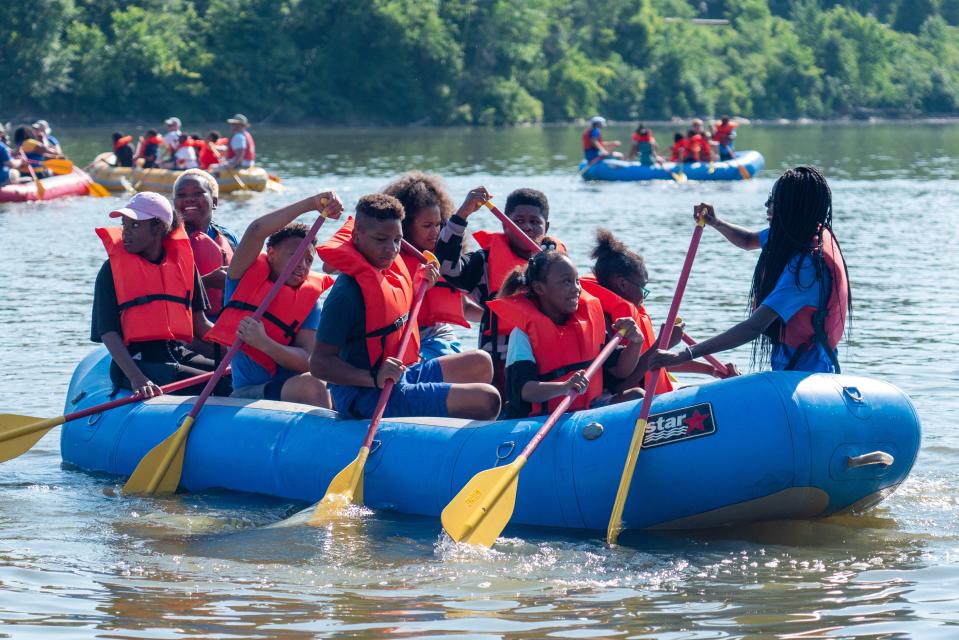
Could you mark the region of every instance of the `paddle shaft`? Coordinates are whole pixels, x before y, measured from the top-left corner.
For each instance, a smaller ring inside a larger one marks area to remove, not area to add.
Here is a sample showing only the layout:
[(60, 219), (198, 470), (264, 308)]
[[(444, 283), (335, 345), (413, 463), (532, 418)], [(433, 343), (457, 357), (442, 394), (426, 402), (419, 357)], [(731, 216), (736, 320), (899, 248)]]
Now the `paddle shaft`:
[[(712, 355), (704, 355), (703, 358), (723, 375), (728, 375), (728, 368), (720, 361)], [(692, 346), (698, 344), (696, 340), (695, 340), (687, 334), (683, 333), (682, 339), (686, 344)]]
[[(305, 254), (309, 246), (326, 219), (326, 213), (325, 209), (314, 223), (293, 254), (260, 304), (252, 315), (253, 319), (259, 321), (263, 316)], [(208, 381), (189, 414), (189, 420), (194, 420), (213, 391), (217, 383), (222, 377), (233, 358), (237, 354), (244, 344), (241, 338), (237, 337)]]
[(38, 178), (32, 165), (30, 161), (22, 149), (19, 149), (19, 154), (24, 163), (27, 167), (29, 173), (32, 178), (37, 185), (38, 193), (42, 199), (44, 189)]
[(501, 222), (507, 232), (515, 236), (521, 242), (525, 245), (528, 250), (534, 253), (541, 251), (541, 247), (531, 239), (505, 214), (500, 210), (492, 202), (486, 201), (485, 205)]
[[(538, 446), (558, 420), (567, 410), (572, 402), (579, 393), (571, 390), (565, 396), (557, 407), (553, 410), (544, 424), (537, 432), (520, 454), (524, 458), (528, 458)], [(623, 337), (620, 332), (605, 346), (585, 371), (585, 376), (589, 382), (596, 373), (622, 341)]]

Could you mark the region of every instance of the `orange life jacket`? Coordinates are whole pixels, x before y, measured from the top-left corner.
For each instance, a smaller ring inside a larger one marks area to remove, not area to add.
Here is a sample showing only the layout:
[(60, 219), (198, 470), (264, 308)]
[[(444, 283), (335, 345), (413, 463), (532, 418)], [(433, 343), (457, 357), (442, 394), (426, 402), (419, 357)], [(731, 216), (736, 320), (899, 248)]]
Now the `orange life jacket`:
[[(265, 333), (276, 342), (287, 346), (293, 343), (301, 325), (306, 320), (320, 296), (333, 282), (333, 278), (327, 275), (310, 272), (302, 284), (297, 287), (283, 286), (262, 317)], [(238, 326), (242, 319), (252, 315), (274, 285), (270, 277), (270, 267), (265, 253), (261, 253), (240, 279), (230, 301), (226, 304), (213, 327), (205, 336), (205, 340), (229, 346), (236, 340)], [(244, 343), (241, 350), (273, 375), (276, 371), (276, 362), (265, 353)]]
[[(585, 292), (581, 295), (577, 311), (562, 325), (557, 325), (539, 309), (538, 305), (522, 293), (502, 299), (491, 300), (488, 304), (491, 311), (503, 320), (504, 324), (520, 328), (529, 338), (536, 362), (539, 380), (543, 382), (564, 381), (581, 369), (585, 369), (600, 352), (606, 340), (605, 320), (601, 305), (597, 299)], [(590, 382), (586, 392), (573, 399), (570, 410), (586, 409), (603, 391), (603, 378), (601, 368)], [(552, 410), (561, 402), (562, 396), (549, 401), (545, 407), (538, 403), (533, 403), (530, 415), (540, 415)]]
[[(607, 326), (616, 320), (623, 317), (632, 317), (637, 324), (643, 337), (642, 351), (644, 352), (656, 344), (656, 334), (649, 315), (643, 306), (637, 307), (620, 296), (599, 284), (595, 277), (590, 275), (580, 277), (580, 284), (584, 290), (599, 300), (605, 315), (608, 316)], [(655, 389), (657, 394), (666, 393), (674, 389), (665, 369), (661, 369), (658, 378)]]
[[(204, 276), (224, 266), (229, 266), (234, 252), (232, 247), (224, 234), (219, 232), (216, 239), (211, 238), (206, 232), (197, 230), (190, 235), (190, 241), (199, 275)], [(223, 306), (224, 289), (220, 288), (206, 287), (206, 291), (210, 306), (209, 312), (213, 316), (218, 315)]]
[(687, 153), (687, 142), (685, 138), (674, 143), (671, 148), (671, 161), (676, 162), (681, 162), (684, 160)]
[(399, 346), (413, 301), (413, 279), (399, 255), (386, 270), (379, 270), (368, 261), (352, 242), (353, 220), (351, 216), (333, 236), (318, 248), (318, 254), (324, 263), (354, 278), (359, 285), (365, 305), (366, 343), (370, 361), (371, 371), (377, 369), (385, 357), (395, 357), (407, 365), (415, 363), (419, 360), (419, 330), (415, 325), (412, 329), (412, 337), (405, 353), (399, 355)]
[[(426, 327), (443, 323), (449, 323), (469, 327), (463, 311), (463, 294), (440, 278), (434, 286), (427, 291), (418, 314), (417, 323), (419, 327)], [(408, 271), (411, 275), (416, 273), (420, 263), (416, 257), (404, 254), (400, 254)]]
[(122, 137), (117, 140), (114, 144), (113, 150), (116, 151), (129, 144), (132, 140), (132, 135), (128, 135)]
[(649, 130), (645, 134), (641, 134), (634, 132), (632, 135), (632, 140), (637, 143), (644, 143), (642, 142), (652, 143), (656, 141)]
[(583, 151), (588, 151), (593, 149), (593, 142), (590, 136), (593, 127), (588, 127), (590, 128), (585, 129), (582, 135), (582, 141)]
[(156, 145), (153, 155), (157, 153), (159, 146), (163, 144), (162, 138), (158, 135), (150, 137), (144, 138), (141, 142), (137, 151), (137, 155), (140, 157), (147, 155), (148, 147), (151, 145)]
[[(508, 236), (503, 232), (492, 232), (480, 230), (471, 235), (481, 248), (488, 252), (487, 267), (487, 274), (489, 297), (493, 298), (499, 290), (506, 278), (517, 266), (526, 267), (528, 259), (517, 255), (510, 246)], [(566, 253), (567, 249), (563, 243), (557, 241), (557, 250)]]
[(733, 131), (737, 128), (738, 124), (734, 122), (729, 122), (727, 125), (717, 124), (714, 130), (714, 138), (721, 146), (728, 146), (730, 142), (730, 137)]
[(695, 134), (686, 140), (686, 146), (687, 156), (691, 158), (693, 162), (708, 161), (711, 155), (708, 141), (700, 134)]
[[(251, 161), (255, 160), (255, 144), (252, 136), (248, 131), (244, 130), (242, 132), (246, 139), (247, 145), (244, 151), (244, 155), (243, 159), (246, 161)], [(228, 160), (234, 158), (236, 154), (232, 147), (228, 143), (226, 151), (226, 157)]]
[[(799, 347), (808, 348), (816, 343), (825, 341), (828, 345), (827, 353), (831, 353), (837, 346), (843, 334), (848, 313), (848, 298), (849, 286), (844, 263), (833, 235), (829, 229), (823, 229), (821, 257), (831, 276), (831, 291), (824, 295), (825, 317), (817, 320), (816, 316), (819, 309), (815, 306), (807, 305), (795, 313), (783, 329), (781, 342), (794, 349)], [(820, 259), (818, 247), (813, 250), (812, 259)], [(819, 323), (821, 331), (816, 331)]]
[(160, 264), (153, 264), (139, 255), (128, 252), (123, 246), (121, 226), (95, 229), (103, 244), (109, 257), (119, 308), (124, 344), (157, 340), (193, 341), (193, 328), (192, 303), (194, 291), (195, 266), (189, 240), (182, 227), (174, 230), (163, 239), (164, 255)]

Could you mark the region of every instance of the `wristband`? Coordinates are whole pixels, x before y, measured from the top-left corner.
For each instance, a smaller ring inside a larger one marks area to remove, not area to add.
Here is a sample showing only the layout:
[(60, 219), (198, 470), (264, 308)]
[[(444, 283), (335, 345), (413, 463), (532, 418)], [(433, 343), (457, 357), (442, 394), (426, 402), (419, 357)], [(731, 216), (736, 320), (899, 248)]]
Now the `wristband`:
[(688, 357), (688, 360), (691, 361), (695, 359), (695, 357), (692, 352), (691, 348), (688, 344), (685, 348), (685, 352)]
[(379, 368), (371, 368), (369, 371), (372, 379), (374, 388), (381, 389), (378, 385), (377, 379), (378, 375)]

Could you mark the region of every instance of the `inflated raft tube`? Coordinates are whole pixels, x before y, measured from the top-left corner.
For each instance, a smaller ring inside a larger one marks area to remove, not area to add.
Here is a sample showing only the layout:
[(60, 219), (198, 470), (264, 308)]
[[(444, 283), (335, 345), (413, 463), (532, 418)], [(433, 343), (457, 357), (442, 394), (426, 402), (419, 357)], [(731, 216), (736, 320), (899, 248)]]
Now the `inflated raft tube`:
[[(111, 191), (123, 191), (131, 187), (139, 191), (153, 191), (166, 194), (172, 193), (174, 182), (184, 172), (158, 168), (144, 169), (137, 167), (115, 167), (101, 162), (91, 168), (90, 175), (99, 183)], [(233, 170), (223, 169), (213, 175), (217, 180), (221, 194), (245, 190), (252, 191), (265, 191), (269, 180), (269, 174), (259, 166), (247, 169)]]
[[(692, 529), (771, 519), (815, 518), (850, 509), (862, 510), (880, 501), (907, 477), (920, 445), (920, 423), (912, 403), (904, 393), (886, 382), (855, 376), (770, 371), (682, 389), (656, 397), (623, 519), (628, 528)], [(221, 488), (313, 502), (321, 498), (333, 476), (355, 458), (369, 422), (342, 418), (334, 412), (291, 403), (212, 398), (204, 406), (187, 444), (180, 489), (195, 491)], [(435, 517), (476, 472), (513, 461), (542, 423), (544, 418), (482, 422), (434, 418), (401, 418), (382, 421), (365, 468), (364, 496), (367, 507)], [(513, 524), (605, 531), (640, 404), (632, 402), (568, 414), (556, 425), (520, 473)], [(166, 395), (65, 424), (60, 440), (63, 461), (85, 470), (127, 476), (149, 450), (174, 431), (196, 398)], [(102, 348), (80, 363), (70, 383), (67, 412), (107, 401), (111, 390), (106, 352)]]
[[(714, 162), (710, 171), (710, 163), (695, 162), (682, 164), (682, 171), (689, 180), (712, 181), (728, 181), (750, 179), (764, 168), (764, 158), (757, 150), (737, 152), (734, 160)], [(662, 165), (645, 166), (638, 163), (612, 159), (598, 161), (581, 175), (586, 180), (623, 181), (674, 180), (673, 174), (678, 174), (677, 163), (668, 161)], [(587, 164), (584, 160), (579, 166), (581, 172)]]
[[(88, 195), (88, 177), (79, 171), (63, 175), (59, 175), (41, 179), (45, 191), (43, 201), (71, 196)], [(0, 187), (0, 202), (23, 202), (40, 200), (36, 183), (32, 181), (15, 184), (10, 184)]]

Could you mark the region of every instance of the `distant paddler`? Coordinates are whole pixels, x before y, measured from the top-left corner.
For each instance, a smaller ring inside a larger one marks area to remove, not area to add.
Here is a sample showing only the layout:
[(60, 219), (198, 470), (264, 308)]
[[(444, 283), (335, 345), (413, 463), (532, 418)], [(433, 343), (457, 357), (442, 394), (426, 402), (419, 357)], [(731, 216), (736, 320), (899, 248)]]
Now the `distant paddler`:
[(20, 179), (20, 169), (24, 167), (25, 163), (22, 159), (14, 157), (10, 149), (7, 144), (7, 137), (6, 128), (0, 123), (0, 186), (8, 184), (17, 184)]
[(588, 166), (597, 162), (606, 157), (622, 158), (622, 153), (612, 151), (621, 145), (621, 142), (617, 140), (611, 141), (604, 141), (602, 137), (602, 129), (606, 124), (606, 119), (600, 116), (595, 116), (590, 119), (590, 126), (582, 133), (582, 138), (584, 158), (588, 164)]
[[(196, 269), (189, 240), (169, 201), (160, 194), (147, 192), (134, 195), (126, 206), (111, 212), (110, 217), (121, 219), (122, 225), (95, 229), (109, 255), (96, 277), (90, 340), (105, 344), (112, 357), (110, 376), (117, 388), (131, 389), (148, 398), (162, 393), (160, 386), (201, 374), (212, 368), (214, 362), (200, 354), (213, 350), (199, 339), (212, 327), (203, 313), (207, 306), (205, 291)], [(186, 388), (184, 394), (198, 392), (196, 388)]]
[(234, 169), (249, 168), (254, 166), (256, 153), (254, 139), (248, 130), (249, 120), (245, 115), (238, 113), (226, 121), (231, 127), (232, 133), (226, 150), (225, 165)]
[(675, 366), (706, 355), (721, 352), (760, 339), (754, 346), (754, 362), (768, 360), (773, 370), (791, 370), (840, 373), (837, 348), (851, 309), (851, 292), (846, 265), (839, 243), (832, 231), (833, 214), (830, 189), (823, 175), (815, 167), (801, 166), (785, 172), (776, 182), (766, 202), (769, 228), (756, 232), (728, 223), (717, 216), (712, 205), (701, 203), (694, 208), (694, 216), (715, 228), (734, 245), (747, 250), (762, 249), (753, 276), (750, 301), (753, 312), (748, 318), (722, 333), (678, 352), (659, 351), (650, 368)]

